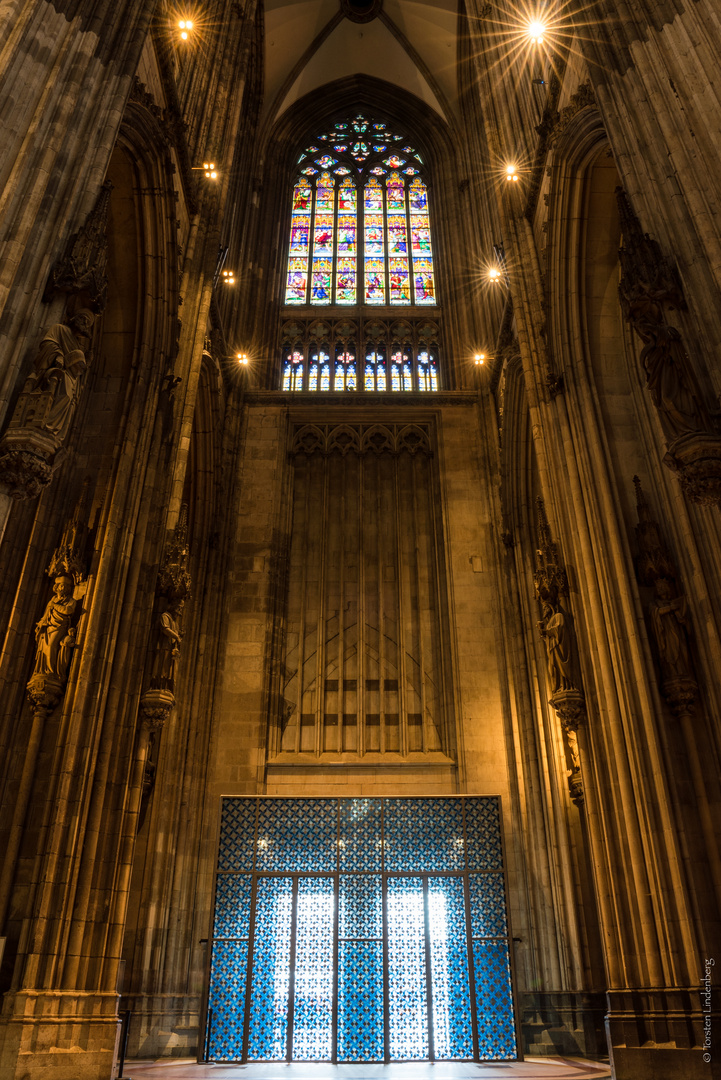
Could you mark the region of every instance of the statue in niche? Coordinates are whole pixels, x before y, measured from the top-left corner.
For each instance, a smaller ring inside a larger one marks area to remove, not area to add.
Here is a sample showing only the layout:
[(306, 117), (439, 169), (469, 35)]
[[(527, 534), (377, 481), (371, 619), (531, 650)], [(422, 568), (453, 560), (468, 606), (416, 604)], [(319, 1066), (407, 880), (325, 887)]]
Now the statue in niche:
[(79, 395), (80, 380), (87, 367), (86, 355), (90, 344), (94, 315), (88, 308), (81, 308), (65, 323), (58, 323), (48, 329), (40, 344), (34, 363), (34, 372), (26, 382), (23, 393), (33, 398), (39, 395), (50, 395), (51, 402), (42, 416), (37, 416), (41, 426), (62, 443), (67, 435)]
[(627, 301), (628, 318), (644, 343), (641, 358), (646, 373), (647, 385), (660, 418), (665, 435), (671, 441), (694, 432), (708, 432), (714, 429), (683, 350), (681, 335), (677, 329), (666, 322), (663, 307), (667, 291), (640, 283)]
[(150, 684), (151, 689), (174, 692), (176, 669), (183, 634), (180, 625), (184, 604), (183, 599), (172, 597), (166, 610), (160, 613), (156, 626), (156, 637)]
[(568, 618), (560, 605), (556, 608), (545, 599), (542, 603), (542, 618), (537, 625), (545, 644), (547, 655), (547, 673), (552, 694), (562, 691), (575, 689), (572, 676), (572, 631), (568, 623)]
[(76, 643), (76, 631), (73, 622), (79, 602), (73, 597), (74, 586), (72, 576), (65, 574), (61, 574), (55, 578), (52, 597), (35, 629), (35, 634), (37, 645), (33, 676), (55, 676), (64, 687), (66, 681), (73, 649)]
[(674, 596), (675, 588), (667, 578), (659, 578), (654, 584), (657, 599), (650, 605), (650, 611), (652, 626), (658, 649), (664, 680), (693, 679), (689, 655), (689, 643), (688, 638), (689, 622), (685, 596)]

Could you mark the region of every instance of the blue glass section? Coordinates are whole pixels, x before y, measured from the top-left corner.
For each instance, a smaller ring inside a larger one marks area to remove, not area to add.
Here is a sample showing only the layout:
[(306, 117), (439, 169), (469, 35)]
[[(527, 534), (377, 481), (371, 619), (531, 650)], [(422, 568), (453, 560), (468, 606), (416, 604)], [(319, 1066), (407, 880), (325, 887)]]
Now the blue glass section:
[(339, 941), (338, 1017), (338, 1061), (353, 1062), (382, 1060), (384, 1056), (383, 961), (381, 941)]
[(437, 798), (432, 800), (420, 799), (384, 799), (384, 814), (385, 870), (390, 871), (461, 871), (465, 868), (462, 805), (461, 799), (449, 799)]
[(218, 871), (253, 871), (253, 846), (256, 805), (257, 800), (240, 798), (223, 798), (218, 866)]
[(244, 1020), (248, 941), (216, 941), (213, 946), (210, 988), (208, 1001), (210, 1030), (208, 1054), (210, 1060), (237, 1060), (242, 1056), (243, 1028)]
[(339, 867), (341, 871), (382, 871), (381, 804), (381, 799), (357, 799), (341, 799), (339, 810)]
[(334, 953), (334, 882), (332, 878), (300, 878), (298, 884), (297, 909), (292, 1056), (294, 1060), (330, 1060), (332, 1055), (333, 983)]
[(339, 875), (339, 938), (382, 938), (382, 880), (380, 875)]
[(469, 874), (469, 882), (472, 937), (502, 937), (508, 934), (506, 914), (504, 882), (502, 873)]
[(503, 870), (499, 810), (499, 800), (495, 797), (465, 798), (466, 830), (469, 870)]
[(388, 987), (389, 1009), (389, 1048), (391, 1060), (424, 1059), (428, 1057), (428, 1045), (425, 946), (425, 926), (422, 878), (387, 878)]
[(292, 878), (257, 878), (251, 991), (248, 1057), (252, 1060), (286, 1060), (287, 1038), (292, 906)]
[(436, 1059), (467, 1059), (473, 1057), (473, 1044), (465, 910), (464, 885), (462, 877), (430, 878), (428, 880), (428, 915), (431, 968), (434, 1037)]
[(251, 874), (236, 875), (218, 874), (216, 888), (214, 938), (247, 938), (249, 933), (251, 889)]
[(503, 941), (473, 941), (473, 947), (477, 1010), (479, 1053), (481, 1060), (515, 1059), (517, 1055), (512, 1003), (511, 978), (507, 943)]
[(327, 872), (336, 870), (337, 854), (337, 801), (333, 799), (264, 799), (259, 801), (256, 866), (257, 872)]

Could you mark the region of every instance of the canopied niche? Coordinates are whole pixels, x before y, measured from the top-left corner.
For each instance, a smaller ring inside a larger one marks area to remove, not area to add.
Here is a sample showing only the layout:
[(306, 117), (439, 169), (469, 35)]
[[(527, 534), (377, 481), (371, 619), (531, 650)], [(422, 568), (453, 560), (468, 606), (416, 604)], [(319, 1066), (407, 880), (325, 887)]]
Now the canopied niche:
[(293, 508), (282, 668), (281, 713), (276, 750), (295, 754), (418, 755), (449, 751), (448, 666), (444, 644), (448, 639), (444, 584), (442, 530), (429, 424), (308, 424), (295, 426), (292, 436), (293, 468)]

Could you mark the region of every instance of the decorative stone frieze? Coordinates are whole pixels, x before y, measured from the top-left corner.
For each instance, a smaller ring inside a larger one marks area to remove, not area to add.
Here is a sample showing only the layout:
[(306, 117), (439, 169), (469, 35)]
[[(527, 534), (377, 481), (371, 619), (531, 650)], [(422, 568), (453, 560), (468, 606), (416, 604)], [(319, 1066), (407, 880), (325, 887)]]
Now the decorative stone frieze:
[(361, 454), (371, 453), (378, 454), (387, 453), (395, 455), (405, 452), (411, 454), (422, 453), (430, 456), (432, 452), (429, 427), (423, 424), (367, 424), (333, 424), (320, 425), (308, 424), (295, 426), (291, 441), (291, 454), (308, 454), (319, 453), (325, 455), (337, 453), (343, 455), (350, 453)]
[(703, 393), (679, 330), (667, 322), (666, 313), (674, 309), (685, 310), (686, 306), (678, 276), (656, 241), (643, 232), (624, 190), (619, 187), (616, 191), (624, 243), (619, 252), (622, 269), (619, 293), (624, 316), (643, 343), (640, 355), (649, 391), (667, 441), (667, 452), (662, 460), (677, 476), (685, 493), (691, 501), (707, 505), (718, 505), (721, 501), (721, 434), (706, 405)]
[(570, 766), (566, 773), (570, 797), (577, 806), (583, 802), (584, 794), (577, 734), (579, 726), (584, 722), (586, 710), (585, 698), (577, 670), (575, 633), (571, 616), (562, 603), (562, 598), (568, 596), (568, 578), (556, 544), (552, 539), (543, 501), (539, 496), (537, 500), (537, 535), (536, 568), (534, 576), (535, 593), (541, 607), (542, 618), (537, 624), (546, 649), (548, 687), (551, 692), (549, 703), (560, 720), (564, 734), (564, 743)]

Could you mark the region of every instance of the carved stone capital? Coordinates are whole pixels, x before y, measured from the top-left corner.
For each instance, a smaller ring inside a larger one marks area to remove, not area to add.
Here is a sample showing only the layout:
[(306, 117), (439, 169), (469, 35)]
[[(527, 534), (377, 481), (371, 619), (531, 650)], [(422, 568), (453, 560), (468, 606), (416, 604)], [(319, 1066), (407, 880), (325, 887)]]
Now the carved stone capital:
[(27, 685), (27, 695), (34, 712), (49, 715), (58, 704), (64, 692), (65, 684), (58, 676), (51, 674), (34, 674)]
[(580, 690), (574, 689), (556, 691), (550, 699), (549, 703), (557, 714), (566, 731), (576, 731), (585, 718), (586, 711), (584, 694)]
[(53, 435), (31, 428), (10, 428), (0, 440), (0, 491), (17, 500), (37, 498), (50, 483), (54, 470), (51, 462), (60, 445)]
[(674, 715), (678, 719), (694, 714), (699, 691), (696, 681), (690, 677), (679, 677), (664, 680), (662, 684), (662, 691), (667, 700)]
[(141, 724), (151, 730), (161, 730), (175, 706), (175, 697), (171, 691), (164, 689), (149, 689), (142, 695), (140, 703)]
[(584, 802), (585, 798), (583, 780), (581, 774), (580, 769), (574, 769), (568, 771), (568, 785), (570, 797), (573, 803), (580, 807)]
[(669, 445), (668, 451), (663, 462), (677, 474), (684, 492), (691, 501), (704, 505), (712, 506), (721, 504), (721, 437), (702, 432), (696, 432), (679, 438)]

